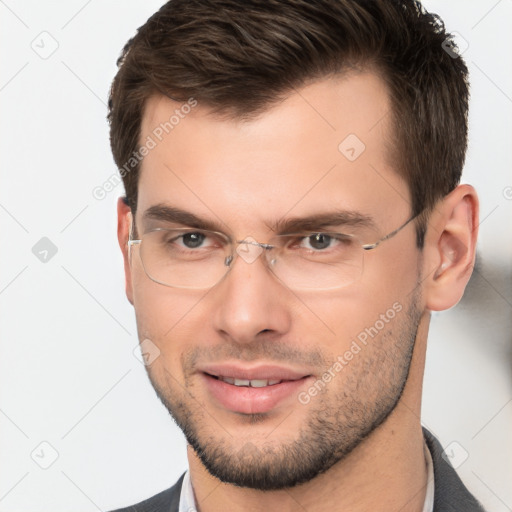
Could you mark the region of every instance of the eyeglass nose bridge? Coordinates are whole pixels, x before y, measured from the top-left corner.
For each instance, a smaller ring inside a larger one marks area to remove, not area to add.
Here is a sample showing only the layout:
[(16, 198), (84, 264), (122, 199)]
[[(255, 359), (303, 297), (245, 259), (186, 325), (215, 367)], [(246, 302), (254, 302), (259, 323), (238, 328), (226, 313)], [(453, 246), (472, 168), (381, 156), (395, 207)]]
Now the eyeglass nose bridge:
[(234, 253), (236, 252), (246, 263), (250, 264), (257, 260), (264, 251), (266, 251), (276, 248), (273, 244), (261, 243), (250, 237), (248, 237), (243, 240), (236, 240), (237, 247), (230, 255), (225, 258), (224, 262), (225, 266), (230, 267), (234, 259)]

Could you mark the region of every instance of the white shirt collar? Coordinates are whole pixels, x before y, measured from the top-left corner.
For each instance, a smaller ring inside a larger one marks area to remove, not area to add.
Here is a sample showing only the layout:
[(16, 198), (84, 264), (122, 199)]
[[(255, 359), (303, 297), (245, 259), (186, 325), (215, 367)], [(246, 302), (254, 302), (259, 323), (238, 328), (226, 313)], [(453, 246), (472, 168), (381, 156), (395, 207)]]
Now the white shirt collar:
[(424, 448), (425, 456), (427, 463), (427, 486), (423, 512), (433, 512), (434, 508), (434, 493), (435, 489), (434, 480), (434, 470), (432, 457), (429, 449), (425, 441), (424, 444)]
[(188, 469), (184, 476), (182, 484), (180, 497), (179, 508), (179, 512), (197, 512), (195, 501), (194, 494)]

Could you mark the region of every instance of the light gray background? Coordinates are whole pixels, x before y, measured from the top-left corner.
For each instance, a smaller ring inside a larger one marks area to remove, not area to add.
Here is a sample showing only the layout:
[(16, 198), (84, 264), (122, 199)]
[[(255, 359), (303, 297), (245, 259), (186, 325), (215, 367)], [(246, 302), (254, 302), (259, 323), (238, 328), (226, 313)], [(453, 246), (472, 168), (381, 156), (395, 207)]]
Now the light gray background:
[[(186, 467), (184, 439), (154, 394), (142, 365), (133, 353), (137, 343), (134, 314), (125, 297), (121, 258), (116, 239), (115, 203), (122, 190), (120, 185), (100, 201), (91, 194), (116, 172), (109, 149), (106, 102), (118, 55), (127, 38), (162, 4), (161, 0), (144, 1), (80, 0), (53, 2), (0, 0), (1, 71), (0, 75), (2, 184), (0, 192), (0, 219), (2, 227), (0, 302), (2, 325), (0, 368), (0, 512), (50, 512), (106, 510), (138, 501), (172, 485)], [(512, 0), (428, 0), (424, 5), (443, 16), (450, 30), (458, 32), (469, 46), (464, 54), (471, 70), (472, 90), (470, 147), (464, 179), (478, 188), (481, 199), (481, 232), (479, 246), (479, 265), (464, 300), (455, 309), (433, 316), (427, 360), (422, 421), (447, 446), (463, 480), (491, 512), (512, 511), (511, 263), (512, 259), (512, 175), (511, 171), (512, 73), (510, 64)], [(31, 250), (42, 237), (48, 237), (59, 251), (42, 263)]]

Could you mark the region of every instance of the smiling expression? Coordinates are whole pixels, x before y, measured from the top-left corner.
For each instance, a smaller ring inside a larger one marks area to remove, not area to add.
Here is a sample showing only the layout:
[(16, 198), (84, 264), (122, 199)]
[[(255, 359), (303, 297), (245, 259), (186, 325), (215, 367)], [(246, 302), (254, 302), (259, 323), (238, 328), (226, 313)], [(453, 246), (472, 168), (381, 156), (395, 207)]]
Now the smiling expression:
[[(264, 258), (235, 258), (225, 276), (209, 289), (167, 287), (148, 278), (140, 258), (141, 246), (132, 248), (131, 265), (127, 267), (127, 293), (135, 308), (140, 341), (148, 339), (158, 347), (161, 355), (147, 368), (152, 384), (208, 470), (223, 481), (261, 489), (283, 488), (308, 480), (337, 463), (390, 415), (399, 400), (408, 376), (418, 324), (424, 308), (419, 283), (421, 252), (417, 249), (413, 222), (391, 239), (364, 255), (363, 273), (346, 287), (328, 290), (295, 290), (276, 277)], [(231, 240), (267, 243), (273, 236), (295, 231), (348, 233), (370, 244), (403, 224), (411, 215), (409, 187), (394, 170), (389, 155), (389, 100), (385, 86), (375, 74), (362, 73), (322, 80), (290, 93), (288, 97), (257, 117), (243, 121), (212, 116), (200, 103), (151, 150), (142, 163), (135, 221), (138, 236), (156, 228), (192, 228), (219, 231)], [(165, 122), (180, 104), (164, 97), (152, 97), (146, 105), (140, 138), (144, 142), (158, 124)], [(377, 330), (377, 321), (397, 303), (401, 310)], [(371, 332), (367, 343), (354, 350), (354, 342), (361, 332)], [(306, 405), (297, 397), (317, 386)], [(345, 365), (335, 366), (348, 350), (354, 353)]]

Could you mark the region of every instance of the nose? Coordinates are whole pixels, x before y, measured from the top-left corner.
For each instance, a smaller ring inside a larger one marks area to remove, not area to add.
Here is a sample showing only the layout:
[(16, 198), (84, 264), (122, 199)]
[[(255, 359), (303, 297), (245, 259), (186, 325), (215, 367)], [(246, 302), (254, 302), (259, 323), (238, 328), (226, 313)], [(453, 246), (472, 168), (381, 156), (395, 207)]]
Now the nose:
[(230, 270), (222, 281), (216, 286), (215, 295), (214, 328), (223, 336), (237, 343), (246, 344), (258, 340), (263, 337), (276, 336), (284, 334), (290, 329), (291, 321), (290, 301), (293, 296), (289, 290), (281, 284), (269, 269), (262, 254), (265, 248), (252, 243), (244, 243), (239, 245)]

